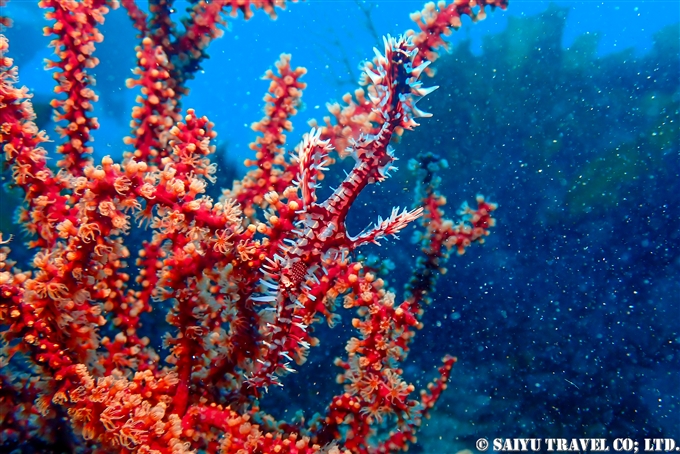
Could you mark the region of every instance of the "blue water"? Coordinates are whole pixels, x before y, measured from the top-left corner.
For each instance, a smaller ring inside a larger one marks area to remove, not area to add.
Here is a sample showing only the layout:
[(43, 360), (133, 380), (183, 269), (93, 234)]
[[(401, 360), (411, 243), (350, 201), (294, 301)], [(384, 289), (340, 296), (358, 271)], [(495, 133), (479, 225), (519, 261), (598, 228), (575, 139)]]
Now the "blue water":
[[(507, 11), (496, 11), (477, 25), (464, 20), (463, 28), (450, 37), (454, 54), (437, 62), (438, 78), (425, 84), (442, 86), (420, 106), (436, 114), (397, 146), (401, 170), (392, 181), (362, 199), (350, 222), (356, 230), (388, 212), (388, 206), (409, 204), (413, 184), (405, 162), (420, 152), (435, 152), (450, 163), (442, 185), (452, 218), (459, 203), (481, 192), (499, 204), (498, 225), (484, 245), (472, 247), (463, 257), (452, 257), (404, 370), (419, 389), (432, 378), (440, 357), (449, 352), (459, 357), (451, 384), (420, 435), (414, 452), (437, 453), (473, 449), (479, 437), (594, 437), (607, 439), (610, 447), (615, 438), (670, 437), (680, 442), (680, 137), (680, 62), (678, 53), (680, 2), (540, 2), (512, 1)], [(291, 149), (306, 129), (307, 120), (325, 116), (325, 104), (353, 89), (360, 61), (373, 56), (374, 35), (398, 34), (412, 27), (408, 14), (423, 7), (420, 2), (307, 2), (288, 5), (275, 22), (259, 11), (250, 21), (232, 17), (224, 37), (212, 43), (202, 70), (190, 84), (191, 94), (182, 102), (213, 121), (230, 163), (240, 172), (254, 137), (249, 125), (262, 117), (262, 98), (269, 84), (260, 78), (283, 52), (293, 54), (293, 64), (307, 67), (307, 87), (289, 144)], [(134, 61), (135, 34), (123, 10), (110, 13), (102, 30), (106, 38), (99, 48), (98, 87), (101, 100), (96, 109), (102, 128), (95, 133), (95, 155), (121, 156), (134, 94), (123, 87)], [(313, 414), (338, 388), (333, 386), (332, 357), (343, 353), (344, 340), (353, 333), (347, 313), (336, 330), (319, 327), (324, 352), (313, 351), (308, 370), (288, 379), (285, 390), (273, 395), (268, 410), (288, 418), (297, 408)], [(22, 82), (35, 93), (37, 104), (50, 98), (53, 81), (41, 62), (51, 55), (39, 30), (44, 24), (34, 2), (11, 2), (7, 10), (16, 24), (8, 33)], [(387, 282), (400, 293), (417, 250), (407, 233), (386, 248), (370, 250), (394, 261), (398, 266)]]
[[(293, 54), (293, 64), (306, 67), (309, 71), (305, 79), (308, 85), (303, 98), (306, 108), (296, 119), (296, 131), (290, 142), (295, 143), (305, 131), (304, 126), (309, 119), (324, 117), (326, 102), (339, 99), (345, 92), (353, 90), (360, 73), (358, 64), (373, 57), (373, 46), (383, 46), (373, 38), (367, 20), (379, 36), (388, 34), (397, 35), (413, 27), (408, 14), (421, 10), (424, 2), (412, 1), (372, 2), (337, 1), (290, 3), (285, 10), (278, 10), (278, 20), (272, 21), (262, 11), (247, 22), (239, 18), (228, 19), (230, 29), (223, 38), (211, 43), (209, 60), (203, 63), (204, 72), (190, 83), (191, 93), (183, 105), (195, 108), (198, 114), (207, 116), (217, 125), (218, 139), (227, 143), (234, 162), (240, 163), (249, 153), (248, 145), (253, 139), (249, 124), (261, 118), (262, 97), (269, 84), (259, 79), (283, 52)], [(571, 9), (561, 44), (567, 48), (579, 34), (596, 32), (602, 36), (597, 50), (602, 55), (630, 48), (641, 54), (650, 48), (653, 34), (664, 26), (677, 21), (680, 13), (678, 2), (554, 2)], [(120, 8), (109, 14), (101, 30), (108, 38), (100, 47), (101, 66), (95, 71), (104, 103), (98, 104), (96, 113), (102, 126), (94, 135), (97, 142), (96, 153), (101, 156), (121, 154), (120, 137), (127, 133), (128, 114), (134, 102), (134, 93), (122, 87), (134, 62), (134, 31), (124, 10)], [(35, 2), (12, 2), (6, 8), (16, 25), (7, 36), (30, 36), (26, 50), (13, 49), (13, 55), (22, 68), (22, 81), (38, 96), (51, 96), (52, 78), (43, 69), (43, 60), (52, 55), (41, 32), (44, 22)], [(466, 38), (472, 39), (473, 49), (478, 51), (483, 36), (503, 30), (509, 17), (526, 17), (544, 11), (550, 2), (536, 1), (515, 1), (506, 12), (497, 11), (475, 27), (465, 20), (465, 26), (450, 38), (453, 43)], [(183, 2), (176, 2), (177, 12), (184, 12)], [(115, 113), (106, 108), (114, 99)]]

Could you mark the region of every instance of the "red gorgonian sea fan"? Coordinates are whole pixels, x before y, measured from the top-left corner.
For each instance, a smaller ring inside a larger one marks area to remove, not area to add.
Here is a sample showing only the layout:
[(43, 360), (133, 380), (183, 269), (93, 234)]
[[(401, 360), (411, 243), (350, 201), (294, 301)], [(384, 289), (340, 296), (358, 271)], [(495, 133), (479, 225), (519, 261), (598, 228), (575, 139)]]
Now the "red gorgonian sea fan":
[[(281, 2), (192, 2), (181, 29), (173, 22), (171, 1), (153, 1), (145, 12), (132, 1), (122, 1), (140, 35), (134, 76), (126, 85), (140, 90), (126, 143), (130, 149), (119, 163), (106, 156), (98, 165), (92, 161), (91, 132), (99, 126), (91, 111), (97, 97), (90, 71), (98, 62), (94, 47), (104, 38), (97, 28), (116, 1), (42, 0), (57, 58), (47, 64), (58, 83), (54, 102), (60, 159), (56, 169), (47, 165), (46, 134), (36, 128), (28, 89), (18, 87), (18, 71), (8, 54), (8, 39), (0, 37), (0, 140), (13, 186), (23, 191), (25, 203), (17, 218), (30, 236), (29, 246), (34, 255), (30, 272), (17, 269), (10, 261), (6, 238), (0, 254), (0, 323), (3, 343), (0, 376), (0, 444), (21, 449), (151, 453), (208, 452), (306, 453), (311, 452), (388, 452), (407, 448), (418, 426), (442, 392), (455, 359), (446, 356), (438, 377), (416, 400), (414, 386), (403, 381), (401, 366), (449, 249), (459, 252), (488, 235), (495, 206), (479, 195), (476, 208), (463, 207), (459, 224), (445, 219), (434, 173), (442, 162), (428, 154), (413, 162), (421, 181), (414, 209), (395, 210), (355, 237), (344, 226), (349, 209), (366, 187), (389, 177), (395, 158), (391, 142), (427, 114), (416, 107), (417, 101), (432, 91), (419, 80), (443, 43), (440, 37), (459, 27), (461, 14), (481, 20), (486, 6), (506, 8), (505, 0), (478, 5), (473, 1), (431, 4), (414, 16), (420, 30), (384, 39), (384, 50), (363, 66), (362, 88), (330, 107), (330, 116), (313, 126), (291, 156), (286, 154), (285, 137), (305, 86), (301, 79), (306, 70), (291, 67), (287, 54), (264, 77), (271, 81), (264, 118), (252, 126), (257, 135), (250, 171), (217, 201), (205, 195), (207, 185), (215, 181), (213, 124), (180, 105), (188, 81), (199, 67), (210, 41), (220, 35), (226, 11), (242, 11), (246, 19), (259, 8), (272, 15)], [(313, 336), (314, 324), (323, 319), (333, 324), (338, 304), (357, 311), (351, 325), (359, 332), (346, 343), (347, 358), (336, 360), (344, 390), (306, 425), (277, 421), (259, 408), (262, 391), (285, 384), (283, 377), (302, 365), (319, 340)], [(401, 300), (380, 277), (383, 271), (351, 258), (351, 251), (396, 234), (415, 220), (421, 220), (421, 254)], [(140, 315), (167, 307), (164, 360), (141, 331)], [(327, 198), (316, 191), (335, 160), (352, 156), (355, 165)], [(131, 253), (125, 243), (130, 232), (146, 228), (150, 239), (138, 246), (136, 267), (127, 267)]]

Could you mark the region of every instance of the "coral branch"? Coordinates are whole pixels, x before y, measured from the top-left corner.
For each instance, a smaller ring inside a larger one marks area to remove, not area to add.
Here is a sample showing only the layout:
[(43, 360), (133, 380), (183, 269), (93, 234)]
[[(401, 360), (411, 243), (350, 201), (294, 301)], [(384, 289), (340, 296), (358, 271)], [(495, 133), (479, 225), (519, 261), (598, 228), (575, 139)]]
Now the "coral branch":
[[(457, 30), (462, 26), (461, 17), (468, 16), (474, 22), (485, 19), (486, 15), (485, 7), (490, 6), (492, 10), (496, 8), (507, 9), (508, 0), (457, 0), (447, 5), (445, 1), (441, 0), (436, 4), (432, 2), (427, 3), (421, 12), (412, 13), (411, 19), (416, 22), (420, 31), (409, 30), (405, 35), (412, 36), (414, 44), (419, 50), (419, 54), (415, 60), (416, 65), (426, 61), (434, 62), (438, 57), (441, 49), (448, 49), (444, 36), (450, 35), (453, 30)], [(433, 74), (430, 69), (429, 74)]]
[(45, 13), (46, 19), (53, 21), (53, 25), (45, 28), (45, 35), (55, 34), (51, 44), (58, 58), (54, 61), (47, 60), (47, 69), (57, 69), (53, 74), (58, 83), (54, 90), (57, 95), (64, 95), (65, 99), (59, 96), (50, 104), (55, 110), (54, 121), (64, 125), (57, 128), (59, 135), (66, 140), (58, 148), (58, 152), (64, 156), (59, 165), (74, 176), (81, 176), (83, 168), (89, 161), (88, 155), (92, 153), (92, 147), (87, 144), (91, 141), (91, 132), (99, 127), (97, 119), (89, 114), (93, 109), (93, 104), (98, 98), (93, 89), (94, 80), (90, 70), (98, 64), (98, 59), (94, 57), (95, 43), (101, 42), (104, 38), (95, 26), (104, 22), (104, 16), (109, 12), (108, 1), (98, 0), (85, 3), (80, 3), (70, 0), (41, 0), (40, 7), (51, 10)]

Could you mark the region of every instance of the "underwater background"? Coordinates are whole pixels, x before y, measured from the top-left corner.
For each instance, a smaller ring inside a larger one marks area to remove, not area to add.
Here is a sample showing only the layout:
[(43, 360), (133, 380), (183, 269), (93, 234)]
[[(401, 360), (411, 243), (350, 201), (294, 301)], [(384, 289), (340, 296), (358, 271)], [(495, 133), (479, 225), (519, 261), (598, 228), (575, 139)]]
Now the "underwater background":
[[(406, 162), (427, 151), (449, 161), (441, 186), (451, 218), (460, 203), (480, 193), (499, 204), (497, 225), (484, 245), (472, 247), (464, 256), (451, 258), (404, 368), (406, 378), (421, 387), (429, 381), (446, 352), (459, 357), (449, 386), (420, 433), (412, 452), (451, 453), (474, 448), (477, 438), (622, 437), (680, 438), (680, 2), (511, 2), (507, 11), (496, 11), (477, 25), (463, 19), (463, 27), (451, 37), (451, 51), (434, 64), (437, 75), (424, 83), (441, 87), (418, 105), (434, 115), (406, 134), (396, 147), (400, 170), (356, 204), (349, 227), (353, 233), (395, 205), (411, 205), (414, 183)], [(267, 84), (261, 77), (282, 52), (293, 54), (293, 64), (308, 67), (303, 104), (288, 142), (291, 151), (307, 128), (306, 121), (324, 117), (326, 103), (355, 88), (360, 61), (371, 57), (383, 34), (397, 35), (413, 26), (407, 15), (422, 8), (420, 2), (308, 2), (289, 5), (274, 22), (261, 12), (248, 22), (230, 18), (230, 31), (213, 43), (184, 103), (217, 124), (221, 186), (244, 174), (243, 162), (255, 137), (249, 125), (260, 118)], [(121, 157), (135, 94), (123, 84), (134, 64), (135, 33), (123, 9), (111, 12), (101, 30), (106, 38), (95, 53), (102, 63), (95, 69), (100, 100), (95, 111), (103, 128), (94, 132), (96, 156)], [(301, 410), (308, 420), (338, 389), (333, 359), (343, 353), (345, 340), (352, 334), (351, 314), (341, 309), (343, 324), (316, 328), (323, 347), (312, 350), (309, 363), (263, 400), (262, 408), (288, 420)], [(36, 2), (10, 2), (7, 11), (16, 24), (6, 31), (22, 83), (33, 91), (39, 126), (54, 136), (50, 110), (53, 79), (42, 67), (50, 52), (41, 30), (45, 23)], [(405, 232), (400, 239), (366, 251), (396, 265), (386, 280), (399, 292), (408, 279), (417, 247)], [(10, 215), (19, 196), (3, 189), (0, 231), (21, 236)], [(14, 257), (26, 263), (32, 253), (12, 243)], [(150, 331), (158, 329), (152, 315), (145, 321)]]

